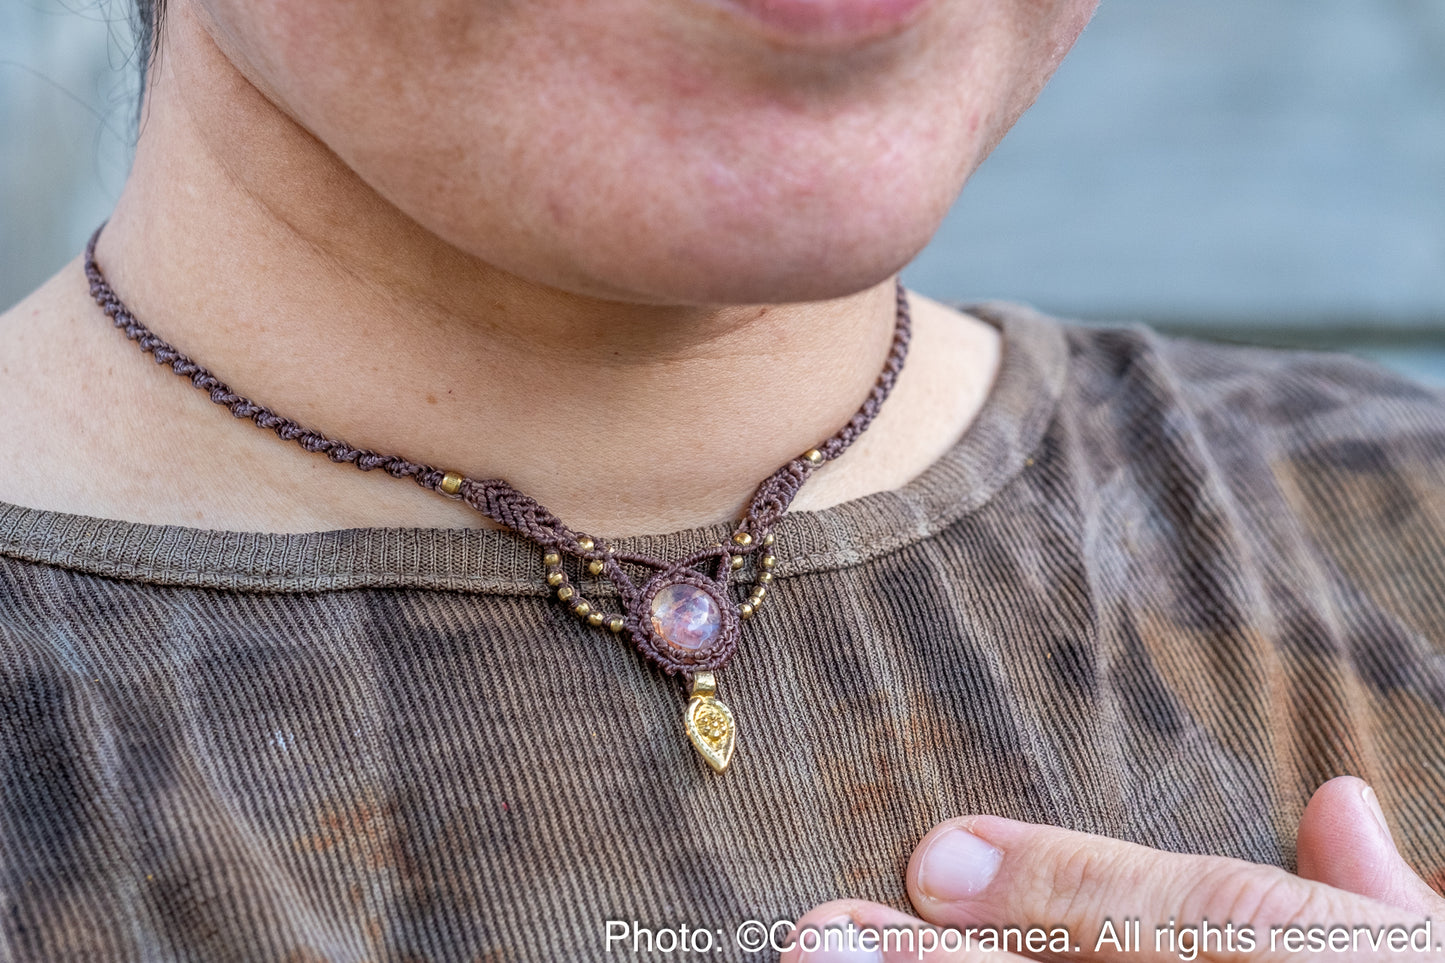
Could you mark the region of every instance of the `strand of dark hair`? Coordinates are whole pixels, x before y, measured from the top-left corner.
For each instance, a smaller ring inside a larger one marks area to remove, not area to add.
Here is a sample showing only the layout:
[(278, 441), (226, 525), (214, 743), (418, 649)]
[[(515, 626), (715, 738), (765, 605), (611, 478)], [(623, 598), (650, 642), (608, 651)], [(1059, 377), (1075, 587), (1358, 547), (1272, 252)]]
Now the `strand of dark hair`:
[(143, 104), (147, 80), (160, 53), (160, 46), (166, 8), (166, 0), (134, 0), (133, 20), (136, 39), (135, 57), (138, 66), (140, 83), (137, 110), (138, 115)]

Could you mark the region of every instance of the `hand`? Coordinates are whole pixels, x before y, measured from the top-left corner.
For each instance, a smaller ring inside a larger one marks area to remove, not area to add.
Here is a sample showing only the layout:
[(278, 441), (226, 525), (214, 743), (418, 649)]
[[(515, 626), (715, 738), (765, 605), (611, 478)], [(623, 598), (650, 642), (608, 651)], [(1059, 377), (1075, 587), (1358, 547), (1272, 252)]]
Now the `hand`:
[[(1302, 818), (1298, 838), (1298, 877), (1277, 868), (1220, 857), (1174, 854), (1102, 837), (988, 816), (963, 817), (937, 825), (914, 850), (907, 873), (908, 892), (921, 920), (878, 904), (838, 900), (810, 910), (794, 931), (799, 945), (783, 955), (783, 963), (899, 963), (923, 959), (935, 963), (1061, 959), (1153, 963), (1233, 959), (1273, 963), (1301, 960), (1347, 961), (1445, 958), (1435, 947), (1445, 943), (1445, 902), (1400, 858), (1373, 792), (1360, 779), (1340, 776), (1316, 791)], [(1353, 940), (1356, 927), (1396, 927), (1396, 940), (1423, 943), (1425, 919), (1430, 918), (1428, 951)], [(988, 952), (987, 932), (1007, 926), (1038, 932), (1021, 953)], [(906, 927), (914, 933), (912, 948), (898, 938), (879, 951), (879, 939), (889, 927)], [(1349, 945), (1329, 944), (1329, 927), (1341, 927)], [(1201, 942), (1197, 935), (1206, 919), (1216, 931)], [(968, 928), (976, 929), (969, 947), (958, 946)], [(846, 939), (852, 951), (833, 952)], [(820, 938), (833, 942), (811, 953)], [(1137, 927), (1125, 928), (1124, 920), (1140, 920)], [(958, 931), (947, 942), (944, 927)], [(1163, 929), (1156, 949), (1156, 926)], [(1253, 945), (1245, 946), (1246, 927)]]

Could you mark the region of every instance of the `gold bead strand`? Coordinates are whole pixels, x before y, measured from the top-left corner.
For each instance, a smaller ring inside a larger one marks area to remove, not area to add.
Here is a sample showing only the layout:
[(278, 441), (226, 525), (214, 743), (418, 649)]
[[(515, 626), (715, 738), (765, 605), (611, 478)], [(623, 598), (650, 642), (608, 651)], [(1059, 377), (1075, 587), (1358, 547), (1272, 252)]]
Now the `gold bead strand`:
[[(555, 589), (559, 599), (567, 605), (569, 611), (591, 627), (596, 628), (605, 627), (612, 632), (620, 633), (625, 626), (623, 618), (619, 615), (604, 613), (592, 602), (579, 595), (563, 569), (561, 555), (554, 550), (549, 550), (542, 556), (548, 586)], [(598, 557), (586, 561), (586, 571), (595, 576), (605, 571), (605, 562)], [(588, 537), (583, 537), (578, 540), (578, 547), (585, 552), (592, 552), (596, 547), (594, 540)]]
[(549, 588), (554, 589), (558, 599), (567, 605), (570, 611), (584, 618), (591, 610), (590, 603), (580, 597), (564, 571), (560, 554), (553, 549), (544, 553), (543, 560), (546, 582)]
[[(760, 541), (761, 553), (756, 564), (756, 583), (751, 590), (747, 601), (740, 604), (738, 609), (740, 618), (746, 620), (752, 618), (757, 612), (768, 593), (768, 588), (774, 577), (773, 570), (776, 566), (776, 556), (770, 551), (775, 542), (775, 535), (769, 531)], [(746, 532), (734, 536), (734, 541), (743, 546), (751, 544), (752, 539)], [(742, 556), (734, 556), (733, 569), (739, 568)]]

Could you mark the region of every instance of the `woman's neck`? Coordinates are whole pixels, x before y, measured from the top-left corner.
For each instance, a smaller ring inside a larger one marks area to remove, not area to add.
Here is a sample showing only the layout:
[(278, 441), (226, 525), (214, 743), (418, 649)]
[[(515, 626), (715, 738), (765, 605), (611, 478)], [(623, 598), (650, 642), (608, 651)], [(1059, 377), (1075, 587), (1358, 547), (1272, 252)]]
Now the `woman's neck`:
[[(245, 394), (294, 419), (351, 443), (483, 477), (503, 477), (577, 528), (603, 535), (672, 530), (735, 518), (760, 480), (838, 428), (856, 409), (882, 368), (894, 327), (893, 282), (833, 301), (772, 306), (700, 306), (638, 303), (646, 297), (584, 297), (537, 285), (470, 257), (419, 227), (353, 175), (342, 161), (267, 101), (214, 51), (197, 47), (169, 51), (151, 95), (131, 177), (99, 246), (98, 263), (137, 318)], [(357, 524), (477, 524), (459, 506), (300, 453), (204, 404), (198, 392), (156, 370), (82, 302), (84, 282), (74, 267), (0, 326), (0, 353), (34, 377), (47, 366), (9, 337), (24, 323), (33, 349), (46, 324), (15, 319), (28, 309), (58, 325), (51, 347), (68, 346), (73, 365), (108, 376), (89, 398), (61, 390), (55, 372), (12, 405), (34, 411), (37, 424), (69, 407), (30, 449), (98, 462), (68, 497), (22, 479), (0, 479), (0, 499), (132, 519), (278, 531)], [(968, 423), (992, 377), (998, 346), (989, 328), (924, 302), (919, 308), (916, 349), (889, 404), (864, 440), (805, 487), (797, 507), (818, 507), (904, 483), (937, 457)], [(26, 448), (23, 427), (0, 439), (0, 448)], [(91, 440), (66, 446), (57, 441), (67, 430)]]

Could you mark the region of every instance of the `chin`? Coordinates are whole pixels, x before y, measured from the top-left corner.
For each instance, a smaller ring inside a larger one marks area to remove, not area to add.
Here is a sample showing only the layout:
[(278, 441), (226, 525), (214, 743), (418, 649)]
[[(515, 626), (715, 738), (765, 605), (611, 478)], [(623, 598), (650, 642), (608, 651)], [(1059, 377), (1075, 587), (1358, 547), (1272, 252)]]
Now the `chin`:
[[(570, 185), (551, 184), (545, 203), (535, 199), (514, 206), (511, 212), (546, 210), (548, 218), (515, 218), (503, 223), (456, 220), (431, 225), (444, 239), (486, 263), (528, 281), (579, 296), (634, 303), (709, 306), (821, 301), (849, 296), (878, 285), (896, 274), (926, 246), (940, 225), (972, 164), (961, 167), (957, 163), (893, 165), (859, 178), (855, 169), (839, 165), (836, 176), (783, 177), (776, 170), (720, 184), (710, 177), (700, 184), (691, 172), (658, 170), (653, 188), (640, 203), (636, 184), (581, 169)], [(477, 207), (449, 203), (444, 209), (458, 216)]]
[(771, 237), (754, 239), (720, 236), (688, 239), (669, 252), (627, 259), (608, 265), (608, 277), (626, 279), (626, 287), (654, 301), (712, 305), (805, 302), (841, 298), (871, 288), (895, 275), (927, 244), (938, 224), (930, 217), (925, 224), (878, 224), (872, 229), (860, 229), (856, 225), (820, 222), (785, 225)]
[(880, 284), (897, 273), (929, 242), (942, 216), (907, 218), (890, 211), (878, 217), (842, 221), (808, 220), (775, 225), (776, 230), (754, 230), (745, 234), (713, 233), (673, 238), (651, 234), (631, 245), (601, 247), (580, 253), (573, 269), (557, 276), (529, 278), (585, 296), (653, 304), (732, 305), (822, 301), (848, 296)]

